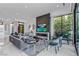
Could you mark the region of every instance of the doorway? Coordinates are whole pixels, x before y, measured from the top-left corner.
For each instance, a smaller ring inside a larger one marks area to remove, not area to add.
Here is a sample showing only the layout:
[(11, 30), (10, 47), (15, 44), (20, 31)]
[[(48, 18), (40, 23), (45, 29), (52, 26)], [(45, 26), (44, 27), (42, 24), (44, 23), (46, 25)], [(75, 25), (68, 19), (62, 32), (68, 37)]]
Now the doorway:
[(22, 33), (23, 35), (24, 31), (24, 22), (18, 22), (18, 33)]

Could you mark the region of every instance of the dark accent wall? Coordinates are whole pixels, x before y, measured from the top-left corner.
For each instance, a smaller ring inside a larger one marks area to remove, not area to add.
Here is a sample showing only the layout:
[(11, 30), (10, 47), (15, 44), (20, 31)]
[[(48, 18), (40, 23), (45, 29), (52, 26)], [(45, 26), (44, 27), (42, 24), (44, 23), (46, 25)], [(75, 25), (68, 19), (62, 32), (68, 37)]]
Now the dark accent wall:
[[(46, 24), (47, 32), (50, 32), (50, 13), (40, 16), (36, 17), (36, 28), (37, 30), (37, 25), (40, 24)], [(37, 32), (37, 31), (36, 30), (36, 32)]]
[[(49, 39), (51, 39), (51, 28), (50, 21), (51, 23), (50, 17), (50, 13), (40, 16), (36, 17), (36, 29), (37, 29), (37, 25), (41, 23), (44, 24), (48, 25), (45, 27), (47, 27), (47, 31), (45, 31), (49, 33)], [(37, 32), (37, 30), (35, 31)]]

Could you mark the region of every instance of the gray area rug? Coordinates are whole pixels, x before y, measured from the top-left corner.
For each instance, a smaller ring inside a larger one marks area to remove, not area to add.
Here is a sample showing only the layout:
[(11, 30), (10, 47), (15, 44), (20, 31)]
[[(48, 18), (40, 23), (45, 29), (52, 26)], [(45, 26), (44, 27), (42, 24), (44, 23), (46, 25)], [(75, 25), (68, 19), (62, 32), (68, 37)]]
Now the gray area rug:
[(35, 56), (40, 53), (40, 52), (46, 48), (47, 48), (47, 47), (46, 43), (48, 42), (42, 41), (41, 40), (40, 44), (35, 45), (31, 45), (28, 47), (22, 50), (29, 56)]

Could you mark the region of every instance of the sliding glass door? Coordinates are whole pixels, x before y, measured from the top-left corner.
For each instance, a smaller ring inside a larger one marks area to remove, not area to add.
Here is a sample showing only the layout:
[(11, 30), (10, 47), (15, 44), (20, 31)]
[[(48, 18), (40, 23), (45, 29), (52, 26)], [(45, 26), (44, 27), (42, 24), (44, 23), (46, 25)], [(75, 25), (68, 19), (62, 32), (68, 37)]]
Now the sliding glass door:
[(74, 20), (76, 21), (74, 25), (76, 25), (76, 33), (75, 31), (73, 32), (77, 34), (76, 35), (75, 39), (74, 39), (76, 43), (75, 43), (78, 56), (79, 54), (79, 4), (76, 4), (75, 7), (76, 7), (75, 10), (75, 19)]
[(79, 13), (77, 13), (77, 30), (76, 34), (77, 32), (77, 37), (76, 42), (78, 53), (79, 55)]

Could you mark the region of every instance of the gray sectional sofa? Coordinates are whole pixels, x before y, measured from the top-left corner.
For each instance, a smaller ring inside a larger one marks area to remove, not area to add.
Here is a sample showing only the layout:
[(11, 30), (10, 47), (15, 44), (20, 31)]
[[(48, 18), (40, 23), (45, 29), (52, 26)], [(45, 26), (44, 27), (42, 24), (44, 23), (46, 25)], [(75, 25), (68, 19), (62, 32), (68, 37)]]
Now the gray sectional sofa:
[[(30, 55), (36, 55), (38, 51), (41, 51), (42, 49), (46, 48), (45, 44), (46, 45), (46, 42), (47, 40), (36, 37), (31, 37), (31, 36), (20, 36), (20, 35), (14, 33), (9, 36), (9, 40), (12, 44), (18, 48), (24, 51), (25, 50), (26, 53), (30, 54)], [(27, 51), (29, 48), (30, 52)], [(32, 47), (32, 50), (31, 50)], [(32, 51), (32, 50), (34, 50)], [(32, 53), (33, 53), (33, 54)]]

